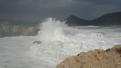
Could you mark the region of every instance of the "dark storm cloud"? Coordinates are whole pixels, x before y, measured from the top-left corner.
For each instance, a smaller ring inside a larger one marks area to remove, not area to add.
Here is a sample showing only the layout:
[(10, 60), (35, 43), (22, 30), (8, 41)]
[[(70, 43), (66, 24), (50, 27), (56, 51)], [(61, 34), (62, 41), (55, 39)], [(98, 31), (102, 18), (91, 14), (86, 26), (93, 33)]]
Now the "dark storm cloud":
[[(116, 12), (121, 11), (121, 0), (73, 0), (73, 1), (78, 3), (78, 6), (81, 6), (82, 7), (81, 11), (79, 8), (81, 7), (77, 7), (78, 9), (77, 10), (81, 12), (83, 13), (77, 13), (80, 15), (80, 14), (85, 15), (82, 17), (86, 18), (90, 19), (88, 18), (95, 18), (107, 13)], [(75, 5), (76, 7), (77, 5), (77, 4)], [(82, 5), (83, 3), (83, 7)], [(83, 16), (81, 16), (79, 16), (81, 17)]]
[(0, 17), (13, 18), (11, 17), (26, 18), (40, 18), (42, 19), (48, 17), (64, 17), (74, 14), (72, 15), (77, 15), (81, 17), (81, 18), (92, 19), (90, 18), (95, 18), (103, 14), (113, 12), (121, 11), (121, 0), (0, 0), (0, 15), (1, 15)]

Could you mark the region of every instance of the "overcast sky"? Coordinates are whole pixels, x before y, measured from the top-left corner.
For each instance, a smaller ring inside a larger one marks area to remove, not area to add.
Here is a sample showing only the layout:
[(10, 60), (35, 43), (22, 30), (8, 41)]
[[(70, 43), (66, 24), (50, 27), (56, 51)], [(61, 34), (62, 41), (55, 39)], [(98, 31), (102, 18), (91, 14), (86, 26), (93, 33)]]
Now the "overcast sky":
[(48, 17), (52, 17), (61, 18), (66, 17), (70, 15), (76, 15), (82, 18), (87, 19), (93, 19), (102, 15), (106, 13), (116, 12), (121, 11), (121, 0), (0, 0), (0, 18), (24, 18), (33, 19), (38, 18), (43, 19)]

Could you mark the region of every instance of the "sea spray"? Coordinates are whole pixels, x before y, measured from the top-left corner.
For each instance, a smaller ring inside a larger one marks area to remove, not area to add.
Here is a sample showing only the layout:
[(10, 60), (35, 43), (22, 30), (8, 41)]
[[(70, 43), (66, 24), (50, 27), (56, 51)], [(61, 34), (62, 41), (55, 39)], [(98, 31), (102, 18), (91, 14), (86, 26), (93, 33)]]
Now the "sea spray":
[(52, 18), (49, 18), (44, 21), (44, 22), (40, 24), (40, 30), (37, 37), (37, 40), (34, 41), (41, 41), (41, 43), (39, 44), (35, 44), (35, 45), (31, 47), (30, 52), (31, 50), (31, 55), (35, 57), (33, 58), (40, 59), (38, 60), (43, 61), (47, 63), (53, 64), (55, 65), (68, 56), (76, 54), (80, 52), (81, 51), (86, 51), (97, 48), (101, 48), (105, 49), (104, 48), (105, 41), (103, 33), (99, 32), (87, 32), (81, 31), (81, 29), (70, 27), (65, 24), (65, 22), (62, 22)]
[(67, 39), (64, 34), (64, 31), (63, 31), (66, 26), (64, 23), (64, 22), (59, 21), (53, 18), (49, 18), (45, 20), (46, 21), (41, 24), (40, 25), (40, 30), (38, 34), (39, 38), (40, 36), (39, 40), (44, 41), (63, 41), (64, 43), (65, 39)]
[(37, 36), (20, 36), (10, 37), (0, 38), (0, 61), (0, 67), (3, 68), (42, 68), (55, 68), (55, 66), (67, 57), (72, 55), (76, 55), (81, 52), (96, 49), (105, 49), (110, 48), (114, 45), (119, 44), (121, 44), (121, 27), (116, 27), (108, 26), (104, 27), (100, 26), (85, 26), (71, 27), (67, 26), (64, 22), (51, 18), (50, 18), (46, 20), (41, 24), (40, 25), (40, 30)]

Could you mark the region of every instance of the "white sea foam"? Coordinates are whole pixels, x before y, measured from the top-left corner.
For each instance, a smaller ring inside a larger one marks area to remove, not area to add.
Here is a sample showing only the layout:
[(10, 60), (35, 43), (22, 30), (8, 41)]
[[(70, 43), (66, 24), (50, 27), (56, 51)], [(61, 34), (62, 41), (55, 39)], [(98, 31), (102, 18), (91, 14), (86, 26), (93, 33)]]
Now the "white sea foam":
[[(107, 28), (103, 27), (94, 26), (88, 27), (90, 26), (85, 27), (87, 26), (77, 27), (71, 27), (67, 26), (64, 22), (59, 21), (52, 18), (50, 18), (48, 19), (41, 24), (40, 31), (38, 34), (38, 40), (42, 42), (41, 44), (37, 44), (33, 46), (32, 46), (30, 51), (32, 51), (31, 54), (33, 56), (38, 59), (42, 60), (43, 61), (50, 62), (48, 63), (53, 64), (55, 65), (65, 58), (69, 56), (74, 55), (80, 52), (84, 51), (88, 51), (94, 49), (106, 49), (110, 47), (112, 47), (112, 45), (120, 43), (118, 39), (117, 41), (115, 38), (108, 37), (111, 35), (112, 37), (116, 35), (116, 33), (117, 33), (117, 36), (120, 36), (120, 33), (118, 33), (113, 31), (111, 30), (116, 30), (111, 28), (105, 27)], [(120, 40), (121, 42), (121, 39)]]
[[(79, 52), (92, 50), (93, 49), (97, 49), (101, 48), (102, 49), (106, 49), (111, 47), (116, 44), (121, 44), (121, 27), (110, 27), (92, 26), (87, 26), (71, 27), (67, 26), (64, 22), (51, 18), (50, 18), (46, 20), (41, 24), (40, 25), (40, 31), (39, 31), (37, 36), (26, 36), (12, 37), (0, 38), (0, 68), (55, 68), (56, 64), (63, 60), (67, 57), (69, 56), (78, 54)], [(32, 43), (35, 41), (39, 41), (39, 43)]]

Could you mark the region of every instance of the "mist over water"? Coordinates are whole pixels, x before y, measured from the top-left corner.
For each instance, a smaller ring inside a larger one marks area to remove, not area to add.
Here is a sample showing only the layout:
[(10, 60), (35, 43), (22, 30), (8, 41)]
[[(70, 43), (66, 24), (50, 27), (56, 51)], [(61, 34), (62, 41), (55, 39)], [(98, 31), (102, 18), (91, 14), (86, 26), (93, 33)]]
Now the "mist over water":
[[(55, 68), (56, 65), (67, 57), (73, 55), (75, 55), (81, 52), (96, 49), (105, 49), (110, 48), (114, 45), (119, 44), (121, 44), (121, 27), (113, 26), (106, 27), (98, 26), (85, 26), (71, 27), (65, 24), (65, 22), (60, 21), (53, 18), (49, 18), (44, 21), (44, 22), (40, 24), (40, 31), (39, 31), (37, 36), (26, 36), (12, 37), (0, 38), (0, 42), (1, 46), (0, 47), (3, 49), (0, 49), (1, 50), (0, 59), (1, 59), (0, 63), (1, 68), (18, 68), (16, 67), (25, 68)], [(34, 42), (36, 43), (33, 43)]]
[(68, 27), (63, 23), (65, 22), (57, 21), (56, 19), (52, 18), (49, 18), (45, 20), (46, 21), (41, 24), (40, 25), (40, 30), (38, 34), (38, 35), (40, 38), (38, 39), (44, 42), (45, 41), (49, 42), (50, 41), (63, 41), (64, 42), (66, 38), (66, 37), (63, 30), (64, 30), (65, 27)]
[(55, 65), (64, 59), (69, 56), (78, 54), (79, 52), (86, 51), (94, 49), (106, 49), (110, 47), (112, 47), (112, 45), (120, 43), (121, 39), (119, 40), (114, 39), (116, 38), (111, 38), (111, 36), (119, 35), (120, 37), (120, 32), (119, 34), (115, 33), (115, 30), (117, 30), (117, 28), (115, 29), (113, 29), (109, 27), (90, 26), (71, 27), (67, 26), (65, 23), (52, 18), (49, 18), (43, 22), (40, 26), (40, 33), (39, 31), (37, 38), (38, 36), (38, 41), (41, 41), (41, 44), (37, 44), (31, 47), (31, 55), (35, 57), (34, 58), (38, 59), (42, 61), (46, 61), (48, 64), (52, 64)]

